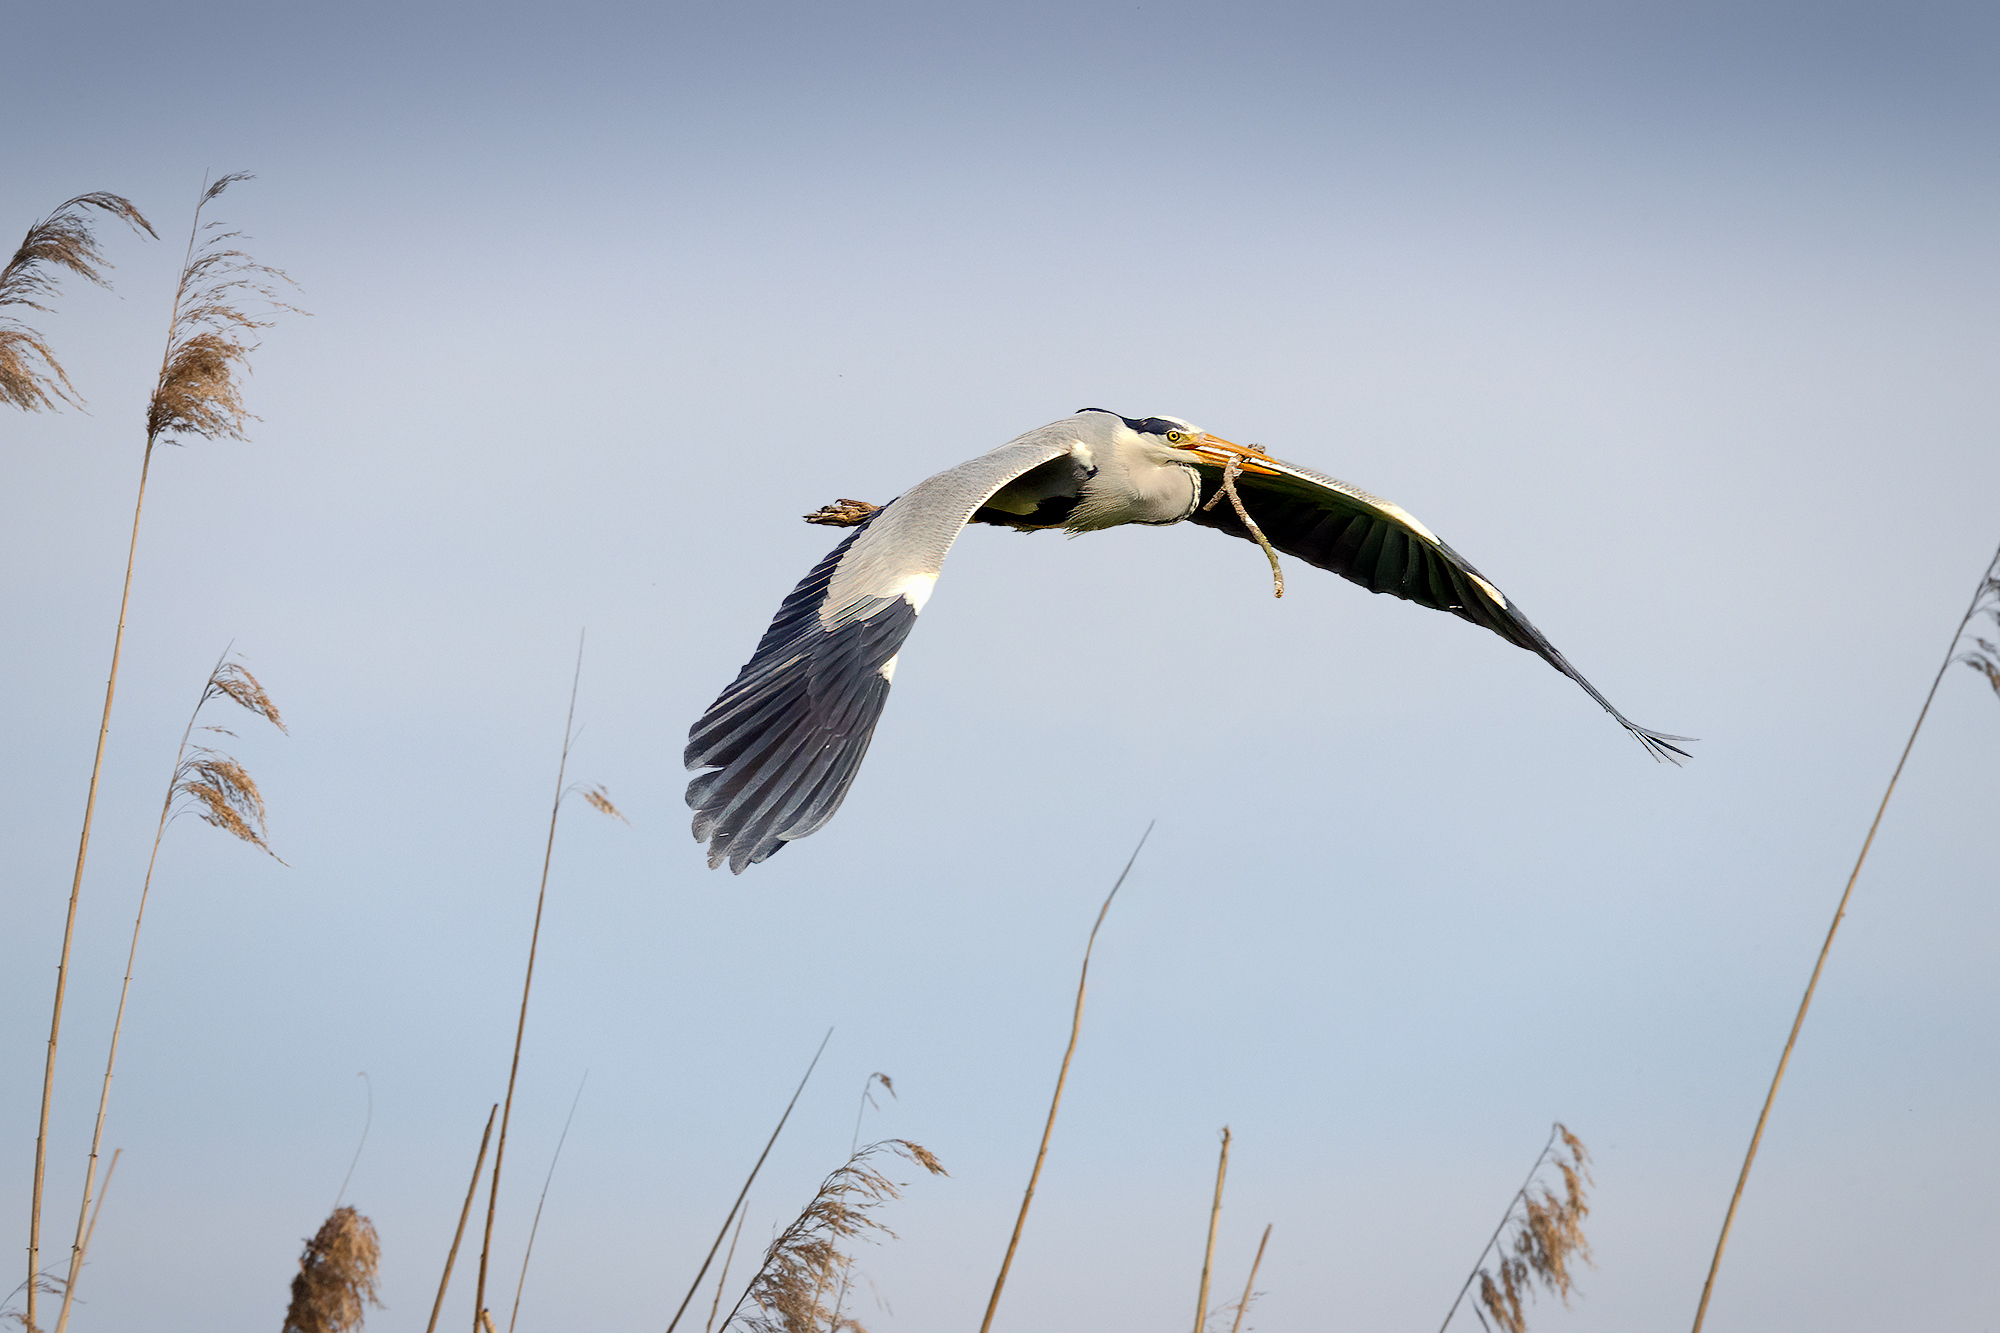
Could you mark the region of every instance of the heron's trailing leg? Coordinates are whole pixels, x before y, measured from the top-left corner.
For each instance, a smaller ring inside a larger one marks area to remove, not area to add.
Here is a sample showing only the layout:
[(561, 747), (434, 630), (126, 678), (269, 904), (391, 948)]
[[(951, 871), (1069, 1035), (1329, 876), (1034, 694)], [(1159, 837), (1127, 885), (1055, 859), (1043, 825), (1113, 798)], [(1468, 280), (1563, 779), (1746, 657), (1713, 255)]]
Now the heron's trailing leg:
[(816, 524), (847, 527), (858, 526), (882, 508), (868, 502), (841, 497), (836, 504), (824, 506), (813, 513), (803, 516), (805, 521)]
[(1227, 496), (1237, 516), (1265, 554), (1270, 564), (1274, 581), (1274, 597), (1281, 598), (1284, 594), (1284, 579), (1276, 552), (1257, 524), (1251, 519), (1235, 487), (1235, 479), (1242, 471), (1241, 461), (1233, 455), (1226, 460), (1219, 490), (1202, 507), (1204, 511), (1212, 509), (1219, 500)]

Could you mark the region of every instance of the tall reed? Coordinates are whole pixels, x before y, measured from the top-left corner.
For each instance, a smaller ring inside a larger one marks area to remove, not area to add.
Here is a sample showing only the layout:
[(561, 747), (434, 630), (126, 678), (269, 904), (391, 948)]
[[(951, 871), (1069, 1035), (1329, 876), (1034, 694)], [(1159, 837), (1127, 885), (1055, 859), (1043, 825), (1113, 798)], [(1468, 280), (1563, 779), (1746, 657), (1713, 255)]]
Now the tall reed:
[(524, 1253), (509, 1324), (509, 1333), (513, 1333), (517, 1321), (528, 1270), (541, 1216), (556, 1168), (588, 1076), (587, 1069), (579, 1085), (553, 1154), (534, 1216)]
[[(173, 305), (161, 367), (147, 409), (145, 441), (116, 630), (64, 928), (45, 1060), (32, 1183), (28, 1265), (31, 1276), (38, 1270), (48, 1122), (70, 956), (127, 619), (139, 530), (151, 460), (159, 442), (184, 437), (244, 439), (243, 426), (249, 417), (236, 379), (254, 346), (245, 339), (272, 322), (245, 312), (243, 305), (261, 301), (272, 311), (297, 309), (281, 301), (267, 279), (290, 282), (282, 272), (259, 264), (228, 244), (241, 233), (222, 232), (203, 240), (205, 209), (230, 186), (251, 177), (237, 172), (206, 185), (198, 201)], [(27, 1300), (29, 1326), (34, 1328), (37, 1288), (30, 1283)]]
[[(1586, 1187), (1590, 1182), (1588, 1148), (1560, 1122), (1556, 1122), (1522, 1185), (1511, 1201), (1440, 1326), (1444, 1333), (1475, 1279), (1479, 1283), (1481, 1304), (1505, 1333), (1527, 1333), (1522, 1297), (1531, 1295), (1537, 1285), (1559, 1296), (1567, 1307), (1574, 1283), (1569, 1266), (1574, 1259), (1590, 1264), (1590, 1247), (1580, 1224), (1589, 1211)], [(1562, 1180), (1563, 1194), (1559, 1197), (1545, 1184), (1538, 1195), (1532, 1192), (1545, 1167), (1553, 1167)], [(1488, 1255), (1498, 1250), (1497, 1278), (1484, 1267)]]
[(799, 1216), (772, 1241), (759, 1268), (720, 1328), (727, 1333), (747, 1300), (759, 1313), (742, 1317), (745, 1333), (867, 1333), (858, 1322), (828, 1311), (822, 1299), (837, 1278), (852, 1268), (853, 1257), (842, 1245), (873, 1231), (893, 1239), (896, 1234), (870, 1215), (881, 1203), (901, 1197), (899, 1188), (871, 1160), (886, 1149), (917, 1164), (934, 1175), (948, 1174), (936, 1157), (920, 1145), (899, 1138), (863, 1146), (825, 1180)]
[(1987, 641), (1975, 639), (1980, 649), (1963, 655), (1959, 651), (1974, 617), (1984, 609), (2000, 618), (2000, 556), (1997, 549), (1956, 628), (1868, 829), (1814, 965), (1758, 1117), (1717, 1240), (1692, 1327), (1694, 1333), (1700, 1333), (1735, 1216), (1777, 1094), (1831, 948), (1894, 791), (1950, 664), (1963, 660), (1986, 676), (2000, 693), (2000, 656)]
[[(165, 831), (179, 814), (190, 813), (278, 859), (266, 840), (265, 805), (254, 779), (233, 758), (209, 747), (192, 744), (192, 734), (207, 704), (224, 698), (285, 731), (279, 710), (253, 674), (225, 654), (211, 671), (183, 734), (161, 810), (138, 905), (97, 1108), (70, 1265), (55, 1333), (66, 1333), (84, 1258), (86, 1225), (125, 1013), (152, 881)], [(234, 735), (212, 724), (202, 730)]]
[(482, 1177), (487, 1150), (490, 1144), (494, 1122), (500, 1109), (497, 1103), (492, 1106), (485, 1126), (465, 1200), (445, 1262), (439, 1288), (427, 1326), (427, 1333), (435, 1333), (457, 1256)]
[[(127, 199), (104, 191), (74, 196), (31, 227), (0, 275), (0, 307), (17, 306), (43, 313), (52, 313), (47, 302), (59, 292), (53, 269), (65, 269), (97, 285), (110, 286), (103, 270), (113, 267), (103, 256), (86, 211), (95, 208), (156, 239), (152, 226)], [(27, 411), (40, 411), (63, 403), (80, 408), (83, 402), (53, 352), (37, 331), (14, 316), (0, 314), (0, 403)]]
[(1220, 1132), (1221, 1146), (1199, 1285), (1197, 1309), (1193, 1333), (1204, 1333), (1208, 1320), (1208, 1299), (1215, 1244), (1223, 1202), (1229, 1150), (1232, 1139), (1231, 1131), (1225, 1125)]
[(1272, 1224), (1267, 1223), (1248, 1274), (1242, 1296), (1235, 1304), (1230, 1333), (1241, 1333), (1243, 1319), (1258, 1293), (1254, 1290), (1256, 1278), (1264, 1256), (1272, 1228)]
[(740, 1190), (689, 1290), (667, 1326), (666, 1333), (673, 1333), (700, 1285), (732, 1223), (737, 1217), (750, 1190), (790, 1116), (834, 1030), (829, 1028), (786, 1108)]
[(494, 1148), (494, 1158), (476, 1287), (474, 1325), (476, 1333), (482, 1321), (489, 1320), (484, 1299), (503, 1163), (523, 1041), (558, 818), (565, 797), (580, 792), (591, 806), (610, 817), (625, 820), (601, 786), (565, 786), (567, 758), (574, 740), (574, 714), (583, 656), (583, 640), (580, 636), (572, 689), (546, 843), (506, 1093), (501, 1112), (500, 1133)]
[(1061, 1063), (1043, 1133), (1016, 1221), (980, 1327), (980, 1333), (989, 1333), (1025, 1224), (1046, 1156), (1059, 1109), (1069, 1067), (1077, 1045), (1086, 994), (1088, 970), (1095, 940), (1112, 902), (1128, 875), (1154, 826), (1149, 824), (1100, 908), (1086, 943), (1073, 1009), (1071, 1032)]

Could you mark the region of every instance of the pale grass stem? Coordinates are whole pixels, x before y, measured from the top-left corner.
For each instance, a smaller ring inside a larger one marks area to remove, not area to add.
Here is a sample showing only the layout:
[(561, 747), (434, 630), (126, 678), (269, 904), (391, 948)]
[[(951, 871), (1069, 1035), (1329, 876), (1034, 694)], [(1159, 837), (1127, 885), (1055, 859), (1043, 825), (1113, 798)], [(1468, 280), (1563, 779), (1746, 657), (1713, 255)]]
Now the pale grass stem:
[(712, 1333), (715, 1319), (719, 1311), (719, 1303), (725, 1287), (729, 1270), (733, 1263), (733, 1256), (739, 1242), (744, 1225), (747, 1220), (747, 1207), (737, 1217), (735, 1231), (725, 1257), (725, 1261), (719, 1275), (710, 1315), (705, 1325), (704, 1333)]
[(1284, 594), (1284, 577), (1277, 553), (1264, 533), (1250, 516), (1235, 486), (1235, 480), (1242, 472), (1242, 463), (1232, 455), (1225, 463), (1218, 491), (1202, 507), (1204, 511), (1211, 509), (1224, 497), (1228, 499), (1238, 519), (1265, 555), (1270, 566), (1274, 582), (1274, 597), (1281, 599)]
[(475, 1333), (487, 1317), (484, 1299), (503, 1163), (523, 1042), (558, 819), (564, 799), (574, 790), (582, 790), (588, 803), (601, 812), (624, 821), (623, 817), (600, 786), (573, 789), (565, 786), (567, 758), (575, 738), (574, 717), (585, 640), (581, 633), (554, 797), (552, 805), (521, 1000), (505, 1098), (502, 1105), (499, 1138), (495, 1145), (494, 1162), (477, 1277), (474, 1322)]
[[(1870, 825), (1814, 965), (1758, 1117), (1746, 1155), (1728, 1205), (1693, 1322), (1693, 1333), (1700, 1333), (1730, 1231), (1776, 1097), (1832, 945), (1893, 793), (1949, 666), (1960, 659), (1958, 649), (1973, 618), (1990, 599), (2000, 594), (2000, 550), (1996, 550), (1962, 619), (1954, 630), (1945, 658), (1938, 669)], [(2000, 690), (2000, 680), (1974, 661), (1973, 665), (1994, 680), (1996, 690)]]
[(489, 1112), (468, 1190), (444, 1267), (439, 1289), (427, 1327), (427, 1333), (435, 1333), (455, 1262), (483, 1172), (484, 1161), (495, 1121), (500, 1109), (496, 1102)]
[(527, 1272), (547, 1195), (580, 1098), (588, 1077), (587, 1069), (577, 1090), (557, 1143), (537, 1206), (525, 1250), (510, 1318), (509, 1333), (513, 1333), (518, 1317)]
[(1044, 1129), (1022, 1202), (980, 1328), (980, 1333), (989, 1333), (1025, 1224), (1047, 1153), (1070, 1065), (1078, 1040), (1086, 993), (1088, 971), (1095, 940), (1112, 902), (1136, 861), (1138, 855), (1154, 826), (1149, 824), (1100, 908), (1086, 943), (1073, 1010), (1071, 1031), (1061, 1063)]
[[(147, 430), (101, 722), (96, 741), (61, 947), (43, 1079), (32, 1184), (28, 1267), (31, 1278), (37, 1273), (48, 1123), (69, 960), (128, 615), (138, 538), (151, 459), (163, 432), (241, 439), (245, 416), (234, 374), (252, 349), (238, 335), (269, 324), (247, 316), (233, 303), (244, 291), (271, 300), (274, 308), (282, 308), (267, 286), (241, 274), (284, 275), (251, 263), (241, 252), (216, 250), (214, 243), (196, 250), (203, 209), (230, 185), (247, 177), (236, 173), (205, 186), (195, 212), (187, 254), (175, 296), (161, 371), (148, 405)], [(31, 1280), (27, 1298), (29, 1326), (34, 1327), (36, 1289)]]
[(1231, 1327), (1231, 1333), (1240, 1333), (1245, 1315), (1255, 1296), (1254, 1285), (1273, 1225), (1267, 1223), (1251, 1266), (1242, 1297), (1237, 1303), (1234, 1317)]
[[(208, 678), (183, 733), (169, 785), (164, 798), (137, 909), (97, 1107), (70, 1265), (55, 1333), (66, 1333), (86, 1250), (86, 1219), (90, 1216), (93, 1185), (138, 946), (158, 856), (166, 830), (178, 813), (197, 811), (201, 819), (277, 858), (266, 842), (263, 801), (254, 780), (234, 760), (207, 747), (191, 745), (192, 734), (205, 707), (214, 699), (225, 698), (285, 731), (280, 712), (256, 678), (239, 663), (229, 661), (226, 649)], [(206, 730), (224, 732), (223, 728), (211, 726)]]
[(695, 1295), (705, 1275), (745, 1200), (766, 1159), (774, 1146), (832, 1035), (833, 1029), (829, 1028), (786, 1108), (740, 1190), (690, 1288), (667, 1327), (666, 1333), (672, 1333)]
[(1232, 1137), (1228, 1127), (1224, 1126), (1220, 1132), (1221, 1145), (1198, 1293), (1197, 1313), (1192, 1333), (1204, 1333), (1207, 1322), (1208, 1298), (1215, 1243), (1223, 1201), (1229, 1150)]

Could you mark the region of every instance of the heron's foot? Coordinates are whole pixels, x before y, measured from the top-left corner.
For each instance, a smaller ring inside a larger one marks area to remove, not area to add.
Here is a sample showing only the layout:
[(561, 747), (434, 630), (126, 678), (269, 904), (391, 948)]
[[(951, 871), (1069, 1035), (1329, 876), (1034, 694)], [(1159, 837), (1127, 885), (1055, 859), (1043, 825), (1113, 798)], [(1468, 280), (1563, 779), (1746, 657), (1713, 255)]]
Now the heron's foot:
[(857, 526), (879, 511), (882, 507), (868, 502), (842, 497), (836, 504), (824, 506), (813, 513), (803, 516), (806, 522), (815, 524), (846, 527)]

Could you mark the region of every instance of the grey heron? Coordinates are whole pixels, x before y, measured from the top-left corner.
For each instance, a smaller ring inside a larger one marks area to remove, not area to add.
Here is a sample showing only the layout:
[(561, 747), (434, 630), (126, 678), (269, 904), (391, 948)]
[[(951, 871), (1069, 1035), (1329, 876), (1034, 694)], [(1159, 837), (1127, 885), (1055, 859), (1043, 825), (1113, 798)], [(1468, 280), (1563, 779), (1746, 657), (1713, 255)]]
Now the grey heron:
[[(889, 693), (901, 647), (927, 601), (951, 546), (968, 522), (1082, 533), (1131, 523), (1169, 525), (1188, 520), (1250, 541), (1261, 528), (1271, 547), (1376, 591), (1454, 614), (1536, 654), (1581, 687), (1656, 758), (1679, 763), (1683, 738), (1657, 733), (1629, 721), (1598, 692), (1492, 582), (1408, 512), (1359, 488), (1215, 436), (1175, 417), (1128, 418), (1102, 409), (1083, 409), (922, 482), (882, 507), (844, 500), (807, 519), (855, 527), (786, 597), (747, 665), (692, 727), (684, 762), (697, 773), (686, 790), (696, 840), (707, 842), (711, 869), (726, 863), (736, 873), (823, 827), (837, 810), (855, 777)], [(1224, 487), (1239, 493), (1228, 507), (1213, 503)]]

